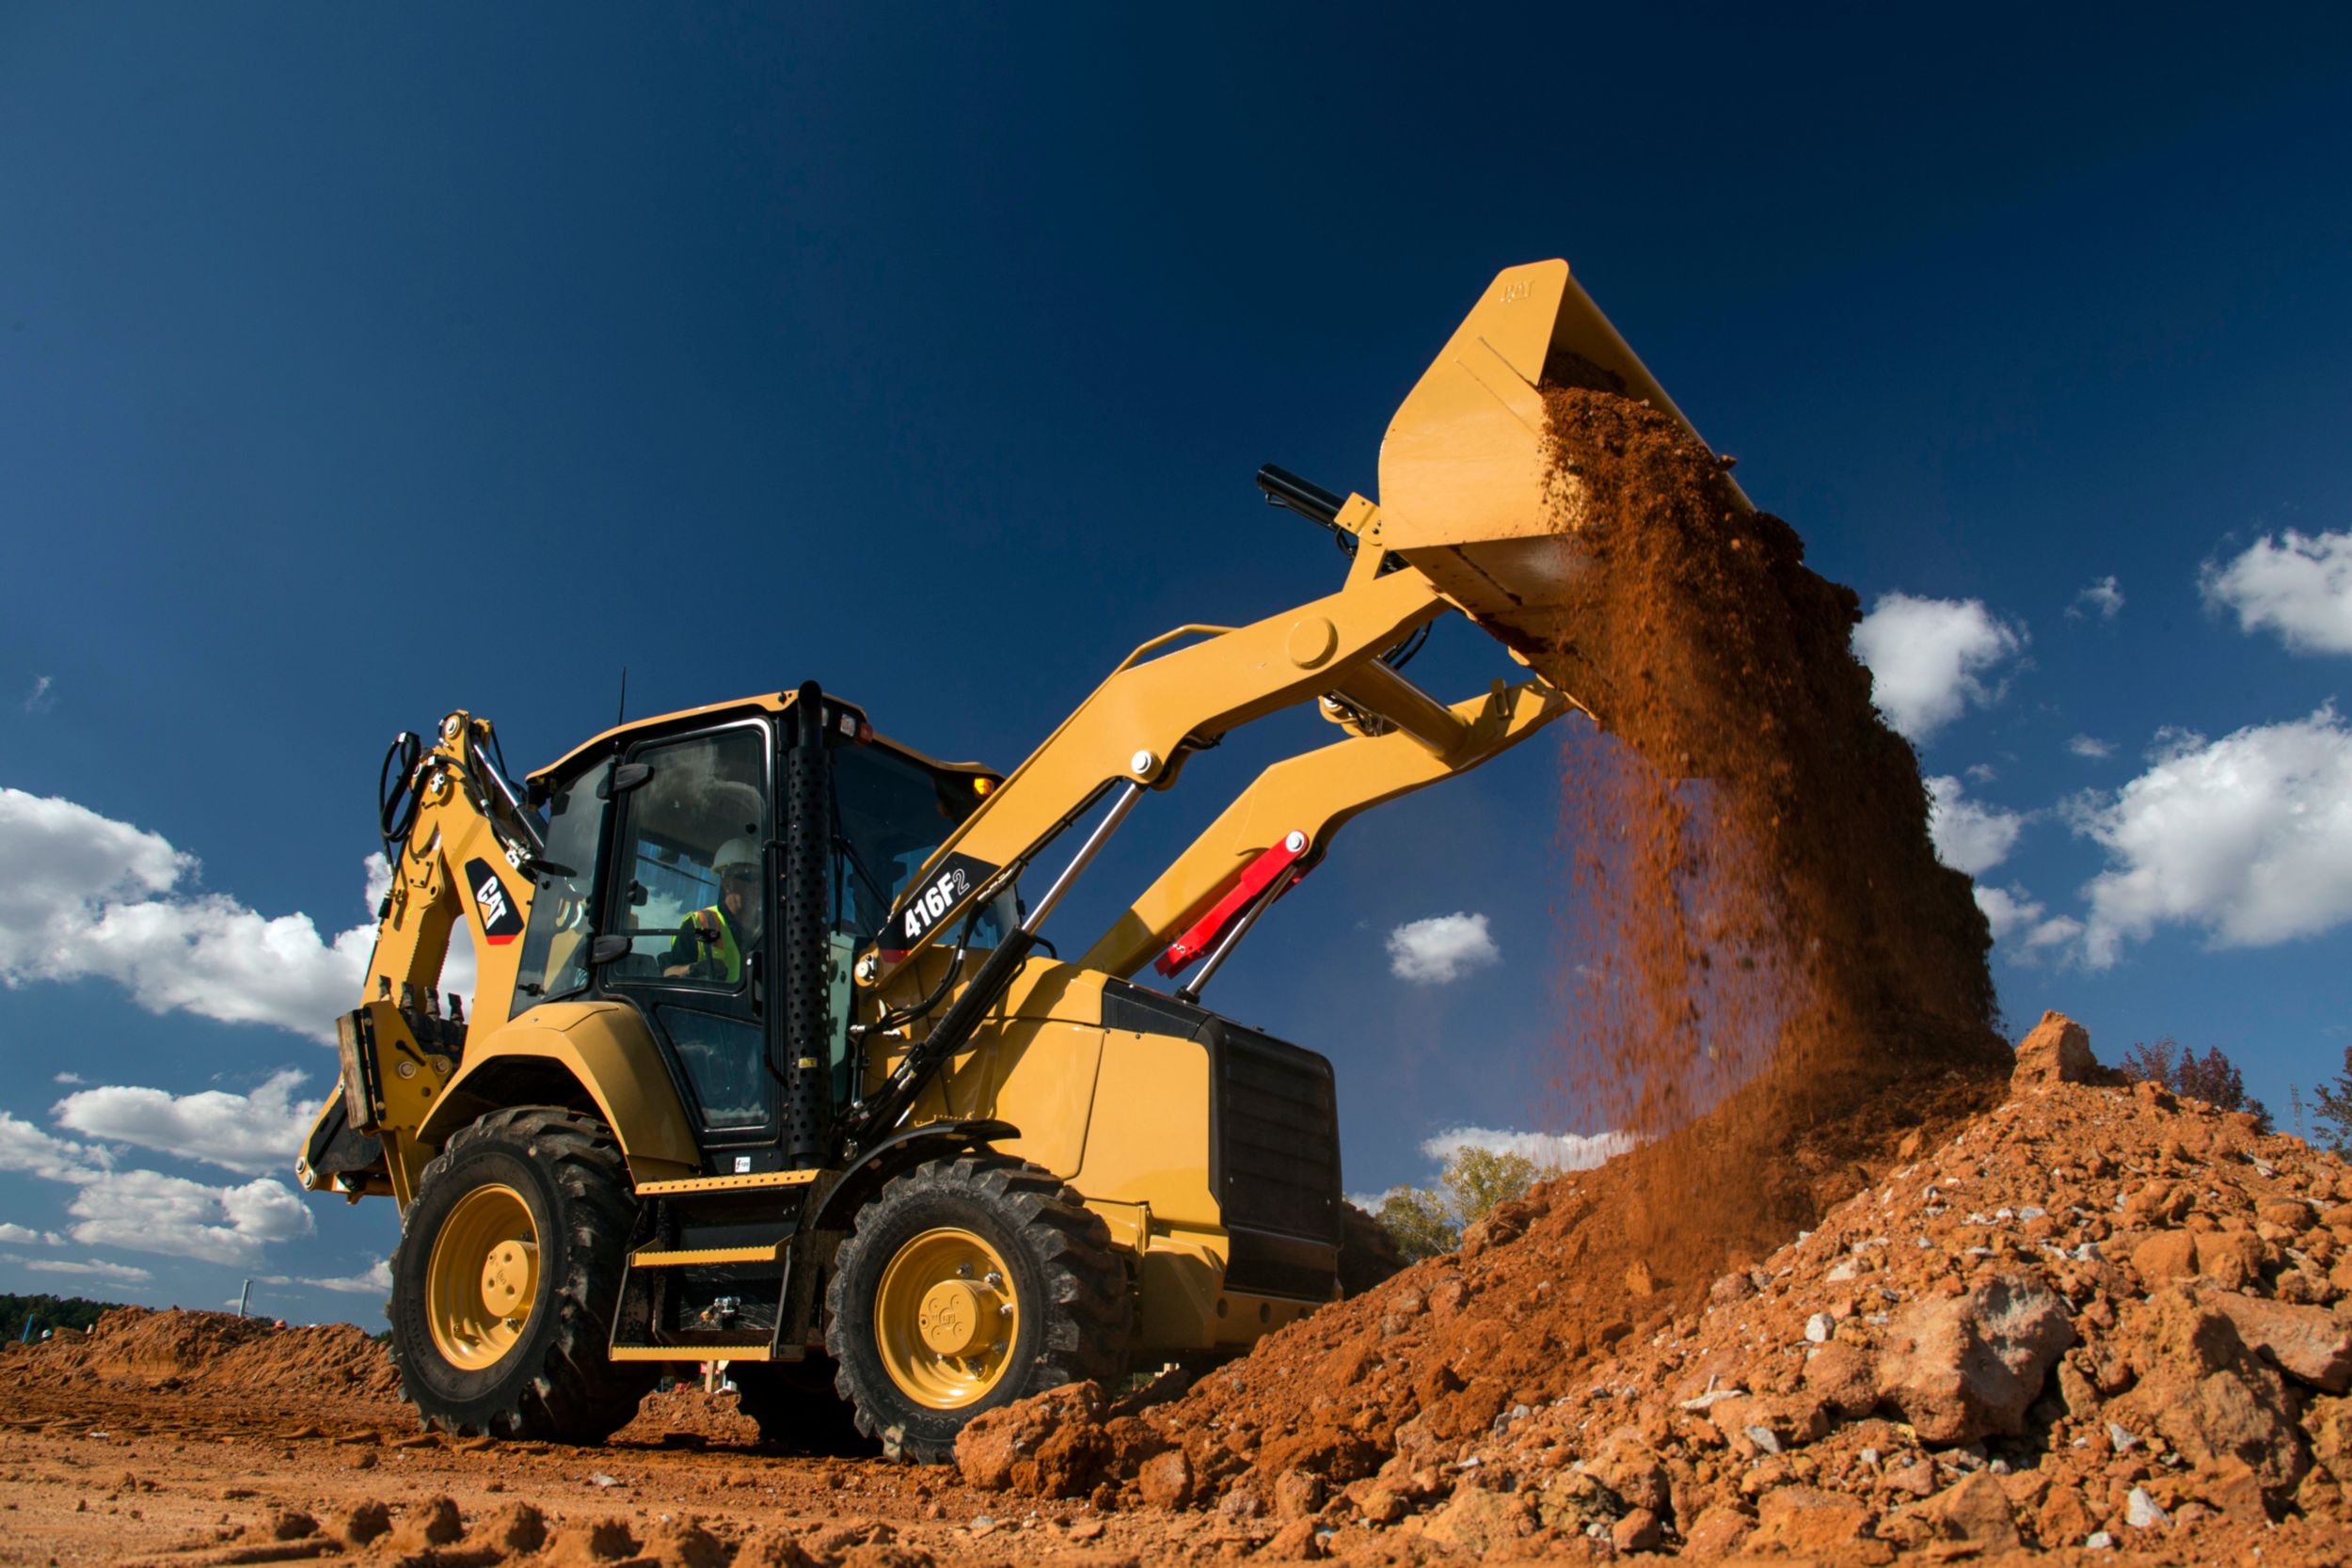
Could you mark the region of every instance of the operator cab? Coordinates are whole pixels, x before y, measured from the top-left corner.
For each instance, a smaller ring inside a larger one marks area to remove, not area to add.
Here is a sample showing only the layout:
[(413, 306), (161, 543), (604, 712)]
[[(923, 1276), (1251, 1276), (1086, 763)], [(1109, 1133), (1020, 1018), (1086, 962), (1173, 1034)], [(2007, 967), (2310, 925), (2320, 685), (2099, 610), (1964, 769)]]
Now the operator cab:
[[(591, 741), (532, 780), (548, 816), (545, 852), (531, 866), (536, 884), (522, 941), (514, 1013), (554, 1001), (620, 1001), (642, 1015), (699, 1135), (709, 1175), (749, 1174), (787, 1168), (784, 1007), (774, 1004), (788, 930), (811, 928), (787, 919), (782, 874), (786, 838), (795, 830), (786, 773), (803, 722), (817, 721), (828, 786), (807, 793), (829, 816), (820, 935), (831, 1002), (824, 1069), (831, 1106), (845, 1106), (860, 1093), (859, 1061), (849, 1046), (850, 963), (923, 864), (1000, 781), (977, 766), (942, 764), (877, 736), (858, 709), (823, 698), (810, 715), (794, 693), (644, 720)], [(993, 948), (1016, 920), (1009, 888), (969, 921), (967, 945)]]

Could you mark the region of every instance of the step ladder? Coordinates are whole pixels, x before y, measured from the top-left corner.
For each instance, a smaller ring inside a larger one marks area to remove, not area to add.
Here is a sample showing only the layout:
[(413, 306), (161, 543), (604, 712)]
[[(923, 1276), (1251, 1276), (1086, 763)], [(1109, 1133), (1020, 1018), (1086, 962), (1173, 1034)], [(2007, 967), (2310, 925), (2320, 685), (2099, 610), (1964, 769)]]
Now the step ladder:
[(794, 1303), (791, 1243), (803, 1202), (824, 1171), (804, 1169), (639, 1182), (636, 1191), (646, 1206), (645, 1241), (628, 1254), (608, 1353), (612, 1361), (786, 1361), (802, 1359), (809, 1349), (786, 1332), (793, 1323), (810, 1321), (805, 1303)]

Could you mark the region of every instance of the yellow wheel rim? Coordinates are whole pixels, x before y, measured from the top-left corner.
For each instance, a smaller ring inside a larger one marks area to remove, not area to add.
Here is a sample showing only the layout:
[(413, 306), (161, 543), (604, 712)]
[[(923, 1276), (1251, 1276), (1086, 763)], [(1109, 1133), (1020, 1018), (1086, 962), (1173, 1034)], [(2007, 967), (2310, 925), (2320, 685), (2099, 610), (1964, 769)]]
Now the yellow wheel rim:
[(964, 1407), (989, 1395), (1006, 1374), (1020, 1330), (1020, 1306), (1002, 1255), (977, 1234), (955, 1227), (923, 1231), (902, 1245), (883, 1274), (875, 1299), (874, 1326), (878, 1349), (885, 1370), (906, 1396), (928, 1407), (946, 1410)]
[(531, 1314), (538, 1284), (538, 1235), (528, 1206), (519, 1192), (501, 1184), (491, 1184), (468, 1193), (451, 1211), (436, 1238), (428, 1264), (426, 1313), (436, 1347), (450, 1363), (468, 1370), (495, 1365), (520, 1339)]

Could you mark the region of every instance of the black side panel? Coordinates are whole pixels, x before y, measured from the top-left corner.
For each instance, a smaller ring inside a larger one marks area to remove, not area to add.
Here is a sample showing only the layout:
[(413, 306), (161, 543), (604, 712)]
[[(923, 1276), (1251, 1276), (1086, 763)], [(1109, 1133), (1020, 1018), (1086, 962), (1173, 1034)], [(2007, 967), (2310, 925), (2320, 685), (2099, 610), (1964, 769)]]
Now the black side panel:
[(1217, 1015), (1125, 981), (1106, 977), (1102, 986), (1102, 1025), (1107, 1030), (1172, 1036), (1195, 1039)]
[(1227, 1282), (1232, 1289), (1319, 1297), (1327, 1291), (1341, 1239), (1341, 1166), (1333, 1072), (1326, 1057), (1212, 1016), (1207, 1033), (1213, 1073), (1211, 1179), (1232, 1245)]

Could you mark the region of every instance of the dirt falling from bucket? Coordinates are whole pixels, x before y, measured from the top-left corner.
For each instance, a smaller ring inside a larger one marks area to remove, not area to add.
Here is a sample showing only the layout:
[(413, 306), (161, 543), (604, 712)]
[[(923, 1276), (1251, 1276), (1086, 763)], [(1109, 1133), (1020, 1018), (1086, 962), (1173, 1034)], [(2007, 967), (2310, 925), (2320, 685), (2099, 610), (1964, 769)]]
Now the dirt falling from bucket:
[(1574, 580), (1549, 674), (1591, 707), (1600, 726), (1574, 723), (1563, 747), (1562, 845), (1575, 870), (1568, 906), (1567, 1092), (1590, 1120), (1665, 1143), (1643, 1165), (1647, 1196), (1632, 1219), (1659, 1250), (1709, 1265), (1777, 1242), (1851, 1187), (1842, 1150), (1871, 1144), (1913, 1086), (2006, 1070), (1987, 959), (1990, 935), (1964, 877), (1935, 860), (1915, 755), (1872, 708), (1868, 674), (1850, 652), (1857, 597), (1807, 569), (1794, 530), (1743, 505), (1714, 455), (1663, 411), (1574, 379), (1572, 366), (1546, 388), (1559, 522), (1587, 563)]

